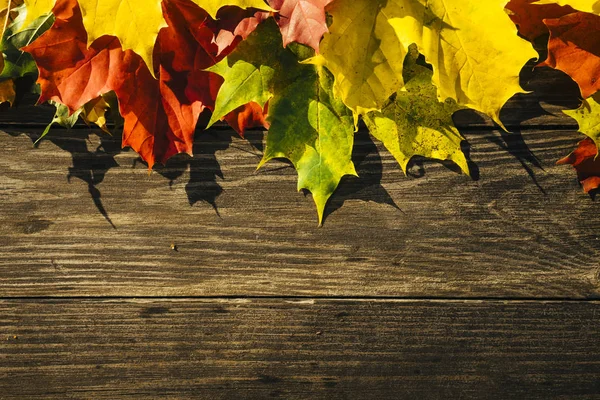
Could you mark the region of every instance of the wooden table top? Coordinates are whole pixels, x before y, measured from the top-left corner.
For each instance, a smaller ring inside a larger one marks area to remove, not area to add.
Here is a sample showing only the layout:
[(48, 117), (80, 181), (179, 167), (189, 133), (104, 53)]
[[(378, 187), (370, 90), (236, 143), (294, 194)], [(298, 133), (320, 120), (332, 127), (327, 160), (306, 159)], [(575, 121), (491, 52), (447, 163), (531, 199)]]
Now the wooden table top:
[(274, 161), (255, 173), (261, 155), (263, 132), (253, 130), (244, 141), (224, 126), (198, 133), (194, 159), (178, 157), (151, 176), (133, 151), (121, 151), (119, 137), (98, 136), (84, 126), (68, 132), (56, 128), (37, 149), (32, 144), (53, 112), (26, 106), (0, 114), (0, 399), (133, 398), (282, 399), (600, 399), (600, 204), (583, 193), (572, 169), (554, 164), (582, 139), (575, 122), (560, 111), (579, 104), (576, 86), (556, 70), (525, 68), (522, 77), (524, 87), (535, 92), (516, 96), (501, 115), (512, 134), (500, 132), (489, 120), (469, 111), (458, 112), (455, 121), (468, 141), (474, 180), (460, 174), (448, 164), (416, 159), (406, 178), (391, 155), (362, 131), (358, 133), (354, 160), (361, 178), (345, 179), (327, 207), (325, 226), (318, 228), (311, 196), (296, 192), (296, 173), (288, 163)]

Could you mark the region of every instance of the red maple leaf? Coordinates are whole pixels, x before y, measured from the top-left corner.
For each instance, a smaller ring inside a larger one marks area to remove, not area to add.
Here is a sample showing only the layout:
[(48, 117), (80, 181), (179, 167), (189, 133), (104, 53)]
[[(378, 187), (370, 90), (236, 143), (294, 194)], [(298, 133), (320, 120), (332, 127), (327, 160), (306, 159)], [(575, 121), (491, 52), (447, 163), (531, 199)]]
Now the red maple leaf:
[(519, 33), (525, 38), (532, 41), (541, 36), (548, 33), (548, 29), (542, 20), (549, 19), (558, 18), (576, 11), (569, 6), (560, 6), (556, 4), (534, 4), (537, 0), (512, 0), (504, 7), (511, 12), (509, 14), (512, 20), (518, 27)]
[(243, 137), (246, 130), (257, 127), (264, 127), (269, 130), (269, 124), (265, 117), (268, 115), (268, 103), (266, 103), (264, 109), (258, 104), (254, 102), (252, 102), (240, 107), (227, 115), (223, 118), (239, 135)]
[(562, 71), (569, 75), (580, 87), (583, 98), (588, 98), (600, 89), (600, 16), (588, 13), (575, 12), (556, 19), (548, 19), (544, 20), (551, 33), (548, 45), (548, 58), (539, 66), (548, 66)]
[(598, 150), (597, 146), (591, 138), (586, 138), (578, 144), (578, 148), (566, 157), (558, 161), (557, 164), (562, 165), (568, 164), (573, 166), (576, 170), (579, 180), (582, 185), (585, 192), (588, 193), (591, 191), (600, 187), (600, 158), (597, 158)]
[(320, 42), (324, 34), (328, 32), (328, 28), (326, 18), (325, 7), (334, 0), (268, 0), (269, 5), (273, 8), (279, 11), (277, 22), (280, 28), (282, 34), (284, 47), (293, 42), (297, 42), (312, 47), (318, 54)]
[(219, 55), (219, 47), (214, 42), (215, 24), (203, 10), (186, 0), (163, 0), (163, 10), (168, 26), (159, 32), (154, 54), (157, 80), (153, 78), (141, 57), (131, 51), (123, 51), (119, 42), (115, 37), (105, 36), (98, 39), (88, 49), (86, 32), (83, 25), (81, 13), (76, 0), (59, 0), (53, 10), (56, 20), (52, 28), (25, 49), (33, 55), (40, 72), (38, 81), (42, 90), (40, 102), (51, 99), (64, 104), (73, 112), (98, 95), (114, 90), (119, 101), (120, 111), (124, 119), (123, 146), (131, 146), (151, 167), (156, 163), (164, 163), (173, 155), (183, 152), (191, 154), (196, 123), (201, 112), (206, 108), (212, 109), (218, 89), (222, 82), (220, 77), (204, 70), (217, 62), (233, 48), (233, 44)]

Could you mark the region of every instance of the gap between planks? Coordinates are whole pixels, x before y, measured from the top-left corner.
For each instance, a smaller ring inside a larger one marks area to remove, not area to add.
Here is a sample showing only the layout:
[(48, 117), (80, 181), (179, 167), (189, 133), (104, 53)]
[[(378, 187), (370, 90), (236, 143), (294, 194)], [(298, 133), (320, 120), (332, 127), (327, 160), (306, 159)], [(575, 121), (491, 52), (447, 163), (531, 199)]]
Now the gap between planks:
[(600, 304), (600, 299), (588, 298), (572, 298), (550, 297), (545, 298), (523, 297), (445, 297), (425, 296), (421, 297), (369, 296), (278, 296), (253, 296), (234, 295), (230, 296), (117, 296), (26, 296), (0, 297), (0, 302), (65, 302), (74, 301), (107, 302), (119, 301), (128, 302), (146, 301), (150, 302), (169, 301), (177, 302), (182, 301), (190, 302), (233, 301), (261, 301), (266, 300), (288, 302), (307, 302), (316, 301), (339, 302), (359, 302), (392, 303), (428, 302), (437, 303), (505, 303), (577, 303)]

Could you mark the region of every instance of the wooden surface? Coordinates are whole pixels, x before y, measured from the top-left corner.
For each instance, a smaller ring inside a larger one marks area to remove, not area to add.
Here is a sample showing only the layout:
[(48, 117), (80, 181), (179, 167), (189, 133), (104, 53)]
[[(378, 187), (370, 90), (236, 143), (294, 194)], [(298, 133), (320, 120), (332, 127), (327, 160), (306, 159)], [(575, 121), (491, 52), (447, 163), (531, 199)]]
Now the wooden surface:
[(198, 133), (194, 159), (180, 156), (150, 176), (134, 152), (120, 150), (119, 138), (100, 137), (83, 126), (69, 132), (56, 129), (37, 149), (32, 145), (52, 111), (27, 107), (0, 112), (0, 399), (70, 398), (335, 399), (585, 399), (600, 398), (600, 302), (600, 205), (582, 192), (572, 169), (554, 164), (581, 140), (575, 122), (559, 111), (580, 103), (573, 83), (555, 71), (524, 69), (523, 87), (536, 92), (515, 97), (501, 115), (513, 134), (499, 132), (488, 119), (464, 110), (454, 118), (468, 142), (473, 180), (444, 163), (416, 160), (405, 178), (393, 158), (363, 130), (356, 136), (355, 161), (361, 178), (345, 179), (327, 207), (325, 226), (318, 228), (311, 195), (296, 192), (296, 172), (285, 162), (272, 162), (256, 173), (264, 133), (253, 131), (243, 140), (224, 127)]

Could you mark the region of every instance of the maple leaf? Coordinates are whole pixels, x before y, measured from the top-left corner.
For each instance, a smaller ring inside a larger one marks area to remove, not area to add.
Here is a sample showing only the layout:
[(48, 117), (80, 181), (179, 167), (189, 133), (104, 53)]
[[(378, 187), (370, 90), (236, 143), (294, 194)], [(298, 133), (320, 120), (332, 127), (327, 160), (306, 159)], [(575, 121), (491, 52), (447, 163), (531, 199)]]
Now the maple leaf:
[[(319, 45), (324, 33), (328, 32), (325, 8), (333, 0), (267, 0), (273, 8), (278, 9), (276, 20), (283, 37), (283, 46), (285, 47), (294, 42), (306, 45), (313, 48), (318, 54)], [(270, 17), (272, 13), (264, 12), (257, 12), (245, 18), (230, 18), (234, 12), (229, 8), (221, 14), (221, 21), (225, 21), (225, 25), (215, 40), (221, 48), (228, 47), (238, 36), (245, 40), (255, 29), (258, 25)], [(231, 24), (226, 21), (234, 21), (241, 20), (240, 24)]]
[(3, 54), (4, 66), (0, 75), (0, 80), (12, 79), (13, 80), (28, 76), (37, 77), (38, 70), (34, 60), (31, 55), (23, 51), (22, 48), (32, 43), (51, 27), (54, 21), (53, 14), (45, 14), (25, 26), (26, 20), (24, 12), (19, 12), (12, 25), (7, 28), (4, 33), (3, 39), (0, 45), (0, 50)]
[(239, 135), (243, 137), (246, 130), (253, 128), (264, 127), (269, 129), (270, 125), (266, 119), (268, 111), (268, 103), (263, 107), (254, 102), (251, 102), (242, 106), (228, 114), (223, 118)]
[(105, 95), (100, 96), (92, 100), (85, 104), (79, 109), (72, 113), (70, 109), (63, 104), (51, 100), (47, 101), (57, 109), (52, 121), (47, 126), (39, 138), (36, 140), (35, 145), (38, 145), (49, 133), (52, 127), (57, 124), (67, 129), (73, 128), (80, 117), (87, 125), (95, 124), (99, 127), (106, 133), (111, 134), (107, 127), (106, 114), (110, 108), (115, 106), (116, 99), (114, 92), (110, 92)]
[(576, 120), (579, 125), (579, 131), (588, 137), (579, 143), (576, 150), (566, 157), (558, 161), (557, 164), (570, 164), (576, 169), (579, 181), (582, 185), (585, 192), (587, 193), (600, 187), (600, 159), (598, 156), (598, 143), (600, 143), (600, 92), (584, 101), (581, 107), (576, 110), (567, 110), (563, 112)]
[[(281, 35), (277, 32), (261, 27), (251, 34), (248, 39), (240, 44), (232, 54), (206, 70), (222, 76), (224, 81), (217, 96), (213, 113), (208, 125), (209, 127), (233, 111), (251, 102), (255, 103), (260, 107), (264, 107), (269, 100), (274, 94), (273, 88), (277, 70), (283, 65), (294, 65), (297, 61), (292, 53), (272, 48), (272, 44), (281, 40)], [(295, 70), (291, 69), (284, 78), (291, 77)], [(270, 23), (262, 25), (273, 25)]]
[(114, 92), (109, 92), (90, 101), (83, 106), (81, 110), (80, 116), (85, 123), (89, 126), (93, 124), (97, 125), (100, 129), (106, 133), (111, 134), (107, 126), (107, 114), (112, 109), (114, 110), (113, 117), (117, 120), (118, 125), (121, 121), (119, 121), (120, 116), (115, 116), (114, 114), (117, 114), (118, 104), (116, 96)]
[(326, 203), (337, 187), (342, 177), (346, 175), (357, 175), (351, 159), (354, 131), (352, 112), (333, 94), (333, 75), (322, 66), (298, 63), (314, 52), (299, 45), (294, 50), (283, 48), (281, 35), (275, 22), (271, 19), (262, 25), (230, 55), (209, 70), (224, 76), (224, 82), (217, 96), (215, 110), (211, 122), (215, 122), (223, 116), (241, 105), (254, 102), (263, 107), (269, 100), (269, 107), (267, 120), (270, 126), (266, 139), (264, 155), (259, 168), (273, 158), (287, 158), (293, 163), (299, 175), (298, 190), (307, 189), (312, 193), (317, 209), (319, 223), (322, 223)]
[(600, 16), (581, 12), (575, 12), (557, 19), (546, 19), (545, 23), (550, 31), (550, 38), (548, 44), (548, 58), (539, 66), (546, 66), (560, 70), (566, 73), (579, 85), (583, 98), (587, 98), (600, 90)]
[(410, 18), (405, 15), (389, 17), (389, 23), (393, 25), (400, 40), (406, 45), (416, 43), (434, 70), (433, 81), (438, 88), (438, 94), (441, 100), (448, 98), (454, 99), (461, 105), (469, 107), (488, 115), (497, 123), (504, 128), (499, 118), (500, 109), (514, 94), (524, 92), (519, 83), (519, 74), (522, 68), (529, 60), (537, 58), (537, 53), (530, 43), (516, 35), (516, 28), (504, 10), (506, 0), (491, 0), (483, 2), (479, 0), (432, 0), (427, 2), (427, 8), (417, 0), (404, 0), (410, 7)]
[(25, 18), (24, 22), (22, 26), (23, 29), (39, 18), (45, 15), (50, 14), (57, 0), (23, 0), (26, 7)]
[(270, 14), (266, 12), (256, 12), (253, 10), (246, 10), (235, 7), (225, 7), (218, 14), (222, 17), (215, 21), (214, 31), (218, 32), (215, 36), (214, 41), (219, 47), (219, 55), (223, 53), (230, 53), (241, 40), (245, 40), (257, 27), (261, 23), (270, 17)]
[(535, 4), (557, 4), (563, 6), (569, 6), (575, 9), (583, 12), (592, 13), (600, 15), (600, 1), (596, 0), (538, 0)]
[(2, 27), (0, 33), (1, 38), (4, 34), (5, 30), (14, 23), (15, 18), (20, 14), (16, 9), (23, 4), (23, 0), (0, 0), (0, 23), (2, 23)]
[(561, 6), (557, 4), (537, 4), (535, 0), (511, 0), (506, 6), (506, 10), (508, 10), (510, 18), (518, 27), (519, 33), (528, 40), (532, 41), (540, 36), (548, 33), (548, 29), (542, 20), (549, 19), (559, 18), (575, 11), (571, 6)]
[(83, 23), (88, 35), (88, 47), (96, 40), (105, 35), (112, 35), (119, 39), (123, 50), (132, 50), (140, 56), (148, 66), (150, 72), (154, 77), (153, 53), (159, 31), (167, 25), (162, 12), (161, 0), (78, 0), (83, 17)]
[(33, 143), (37, 146), (49, 133), (52, 127), (57, 124), (65, 128), (70, 129), (75, 125), (79, 117), (83, 110), (83, 108), (71, 113), (68, 107), (58, 102), (50, 100), (49, 103), (55, 107), (56, 111), (52, 121), (48, 124), (43, 132), (40, 137)]
[(559, 165), (564, 165), (568, 164), (573, 166), (577, 173), (578, 179), (582, 185), (584, 191), (588, 193), (600, 187), (600, 158), (597, 157), (598, 152), (598, 148), (592, 139), (587, 138), (578, 143), (578, 147), (570, 154), (556, 163)]
[(417, 64), (418, 51), (411, 47), (405, 65), (404, 78), (406, 82), (406, 91), (400, 91), (390, 103), (385, 106), (381, 112), (371, 112), (363, 118), (371, 134), (383, 143), (396, 159), (405, 173), (410, 159), (415, 156), (454, 161), (465, 174), (469, 175), (469, 169), (467, 160), (461, 148), (461, 143), (465, 140), (453, 124), (452, 115), (461, 108), (454, 101), (450, 100), (443, 102), (438, 101), (436, 88), (432, 83), (432, 71), (425, 67)]
[(228, 6), (233, 6), (238, 7), (242, 9), (246, 9), (251, 8), (272, 12), (277, 11), (270, 7), (262, 0), (192, 0), (191, 1), (199, 6), (207, 12), (213, 19), (217, 19), (217, 12), (222, 8)]
[(600, 144), (600, 93), (599, 93), (583, 101), (583, 103), (579, 109), (573, 110), (564, 110), (563, 112), (577, 121), (579, 126), (579, 131), (594, 141), (597, 145)]
[(313, 64), (326, 66), (333, 74), (335, 78), (334, 91), (357, 116), (375, 110), (380, 110), (391, 95), (403, 87), (402, 65), (406, 52), (406, 47), (399, 40), (389, 22), (390, 17), (395, 16), (410, 15), (409, 9), (402, 8), (402, 1), (392, 0), (357, 0), (353, 1), (335, 1), (326, 9), (334, 20), (320, 45), (320, 55), (310, 60)]
[[(104, 36), (97, 40), (89, 47), (79, 8), (74, 0), (59, 0), (54, 10), (56, 21), (53, 27), (35, 42), (26, 48), (35, 58), (40, 71), (39, 83), (42, 89), (41, 101), (52, 99), (67, 105), (73, 113), (89, 101), (104, 93), (114, 91), (118, 97), (120, 111), (124, 119), (123, 145), (133, 147), (148, 163), (150, 168), (157, 162), (164, 163), (173, 155), (180, 152), (191, 153), (195, 126), (200, 112), (212, 103), (210, 88), (213, 80), (210, 74), (201, 70), (215, 63), (214, 53), (218, 50), (212, 42), (214, 34), (210, 29), (199, 29), (192, 35), (188, 29), (188, 18), (195, 21), (202, 16), (188, 14), (189, 10), (180, 1), (172, 0), (163, 2), (166, 17), (170, 22), (169, 27), (160, 31), (156, 51), (159, 81), (154, 79), (141, 57), (130, 50), (123, 51), (117, 37)], [(204, 42), (200, 43), (195, 40), (204, 37)], [(195, 11), (203, 13), (198, 7), (193, 6)]]
[(309, 46), (319, 53), (319, 45), (323, 36), (328, 30), (326, 19), (325, 7), (334, 0), (269, 0), (269, 4), (275, 9), (279, 10), (279, 14), (277, 21), (282, 34), (284, 47), (287, 47), (290, 43), (295, 42)]
[(9, 102), (12, 106), (17, 95), (15, 82), (29, 76), (33, 78), (37, 77), (38, 70), (34, 60), (29, 54), (21, 50), (21, 47), (31, 43), (35, 40), (52, 25), (54, 19), (52, 15), (46, 15), (37, 19), (24, 28), (25, 18), (24, 5), (14, 8), (9, 12), (7, 3), (5, 17), (5, 24), (12, 20), (11, 24), (4, 28), (0, 48), (2, 53), (0, 75), (0, 102)]
[[(155, 69), (153, 63), (153, 54), (159, 31), (167, 26), (162, 10), (162, 0), (78, 0), (83, 17), (84, 25), (88, 35), (88, 47), (97, 39), (105, 35), (111, 35), (118, 38), (124, 50), (131, 50), (140, 55), (149, 68), (150, 73), (155, 77)], [(190, 0), (194, 3), (206, 10), (210, 16), (216, 19), (218, 10), (226, 6), (234, 6), (242, 8), (253, 8), (270, 11), (274, 11), (263, 0)], [(24, 0), (27, 7), (27, 24), (41, 16), (50, 13), (57, 0)]]
[(0, 81), (0, 103), (8, 102), (11, 106), (13, 104), (16, 98), (16, 89), (14, 81), (11, 79), (8, 80)]

